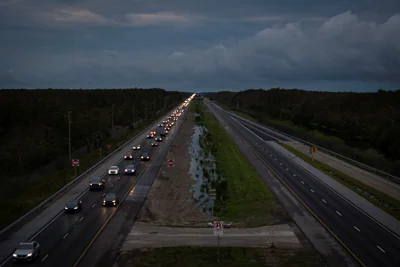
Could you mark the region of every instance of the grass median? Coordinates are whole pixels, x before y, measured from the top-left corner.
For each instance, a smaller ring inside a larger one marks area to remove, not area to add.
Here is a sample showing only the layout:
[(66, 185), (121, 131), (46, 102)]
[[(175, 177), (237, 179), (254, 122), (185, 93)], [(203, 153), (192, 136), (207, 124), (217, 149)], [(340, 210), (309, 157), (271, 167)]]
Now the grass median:
[[(25, 186), (17, 197), (9, 199), (4, 202), (5, 207), (0, 218), (0, 229), (2, 229), (16, 220), (45, 200), (75, 178), (75, 171), (72, 167), (61, 170), (51, 175), (46, 176), (39, 180), (34, 182), (29, 186)], [(78, 176), (87, 170), (109, 154), (120, 148), (121, 144), (122, 145), (142, 131), (150, 125), (154, 123), (168, 113), (166, 111), (156, 119), (149, 119), (119, 138), (111, 139), (104, 142), (105, 145), (102, 148), (102, 156), (99, 149), (94, 149), (80, 158), (80, 165), (77, 170)], [(107, 149), (107, 145), (111, 145), (112, 149)]]
[(231, 220), (245, 226), (256, 226), (265, 225), (270, 223), (276, 209), (275, 197), (264, 183), (259, 175), (244, 156), (235, 142), (229, 134), (221, 125), (203, 103), (196, 100), (193, 104), (196, 113), (199, 114), (196, 118), (196, 124), (201, 125), (208, 129), (208, 133), (204, 135), (203, 148), (203, 152), (211, 151), (216, 160), (216, 169), (218, 177), (222, 177), (216, 188), (217, 198), (214, 209), (216, 215), (225, 220)]
[[(169, 267), (201, 267), (205, 266), (212, 267), (222, 266), (237, 267), (282, 266), (280, 267), (307, 266), (321, 266), (321, 261), (319, 256), (311, 251), (305, 249), (288, 251), (275, 248), (261, 248), (239, 247), (220, 247), (220, 253), (219, 258), (220, 264), (217, 263), (217, 247), (172, 247), (168, 248), (162, 248), (150, 249), (137, 256), (135, 261), (135, 266), (140, 267), (160, 266)], [(133, 262), (127, 255), (121, 257), (118, 261), (118, 265), (124, 266), (129, 262)]]
[(394, 217), (400, 220), (400, 201), (397, 200), (379, 191), (340, 171), (335, 169), (328, 165), (311, 158), (311, 157), (295, 149), (288, 145), (281, 142), (276, 142), (280, 145), (311, 165), (320, 170), (326, 174), (355, 192), (359, 195), (378, 207), (383, 210), (390, 214)]

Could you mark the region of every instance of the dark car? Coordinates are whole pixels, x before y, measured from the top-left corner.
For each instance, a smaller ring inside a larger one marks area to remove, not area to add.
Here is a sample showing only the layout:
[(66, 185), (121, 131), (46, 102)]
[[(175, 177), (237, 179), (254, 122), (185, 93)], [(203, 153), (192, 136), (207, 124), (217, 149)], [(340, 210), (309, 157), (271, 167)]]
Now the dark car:
[(129, 165), (125, 167), (125, 174), (135, 174), (136, 172), (136, 166), (134, 165)]
[(14, 262), (30, 262), (39, 257), (40, 255), (40, 245), (37, 241), (33, 241), (31, 242), (26, 242), (20, 243), (13, 253), (12, 257)]
[(124, 159), (129, 160), (133, 159), (133, 155), (131, 154), (126, 154), (125, 156), (124, 154)]
[(72, 200), (68, 202), (65, 206), (65, 212), (77, 212), (81, 210), (82, 208), (82, 201), (80, 200)]
[(148, 152), (145, 152), (141, 154), (141, 160), (143, 161), (150, 160), (150, 157)]
[(107, 193), (103, 200), (103, 206), (116, 206), (119, 202), (119, 198), (117, 197), (116, 193)]
[(155, 141), (160, 142), (162, 141), (162, 138), (160, 136), (156, 136), (154, 139)]
[(148, 140), (149, 139), (154, 137), (155, 136), (151, 133), (150, 133), (148, 134), (147, 135)]
[(158, 143), (154, 141), (155, 142), (151, 142), (151, 146), (158, 146)]
[(105, 179), (103, 179), (99, 177), (94, 177), (90, 182), (89, 187), (90, 185), (90, 190), (99, 189), (104, 189), (105, 185)]
[(160, 135), (161, 137), (165, 137), (167, 133), (165, 130), (161, 132)]
[(158, 127), (163, 127), (163, 125), (162, 124), (158, 124)]

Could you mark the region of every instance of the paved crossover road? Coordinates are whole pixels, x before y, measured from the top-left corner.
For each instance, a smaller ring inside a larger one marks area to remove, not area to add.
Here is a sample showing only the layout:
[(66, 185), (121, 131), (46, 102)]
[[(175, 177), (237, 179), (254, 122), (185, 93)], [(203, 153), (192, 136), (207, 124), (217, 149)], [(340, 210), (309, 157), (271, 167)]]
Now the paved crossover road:
[(399, 266), (400, 262), (400, 239), (397, 235), (383, 227), (370, 217), (334, 192), (304, 169), (297, 165), (282, 154), (266, 141), (272, 140), (270, 132), (264, 133), (260, 130), (256, 130), (241, 121), (236, 120), (227, 112), (213, 105), (209, 105), (213, 112), (221, 118), (229, 129), (233, 131), (240, 138), (258, 155), (260, 159), (272, 169), (304, 203), (341, 241), (359, 260), (363, 266)]
[[(140, 152), (147, 151), (151, 159), (157, 157), (158, 147), (152, 147), (148, 145), (148, 140), (141, 141), (141, 151), (133, 150), (134, 159), (130, 160), (120, 159), (116, 165), (120, 168), (120, 175), (103, 175), (106, 181), (105, 189), (100, 191), (86, 191), (80, 198), (83, 203), (83, 207), (82, 211), (74, 214), (61, 213), (45, 228), (34, 237), (34, 240), (40, 243), (41, 247), (41, 254), (39, 258), (35, 260), (34, 265), (40, 266), (59, 267), (69, 267), (73, 266), (91, 241), (96, 235), (105, 222), (109, 219), (112, 214), (115, 207), (103, 207), (102, 202), (103, 196), (109, 192), (117, 193), (121, 200), (129, 191), (132, 185), (137, 182), (141, 175), (146, 169), (150, 162), (140, 161)], [(126, 165), (135, 164), (137, 168), (135, 175), (125, 175), (124, 170)], [(161, 146), (176, 134), (175, 126), (171, 130), (169, 134), (159, 146)], [(5, 262), (0, 265), (1, 266), (12, 266), (12, 259), (10, 258)]]

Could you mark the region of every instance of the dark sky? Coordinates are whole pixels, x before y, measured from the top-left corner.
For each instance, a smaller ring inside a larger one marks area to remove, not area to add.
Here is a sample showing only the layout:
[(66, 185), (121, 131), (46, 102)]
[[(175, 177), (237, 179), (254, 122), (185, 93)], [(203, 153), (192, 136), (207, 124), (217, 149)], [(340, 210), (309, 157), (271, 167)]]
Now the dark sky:
[(0, 0), (0, 87), (106, 88), (125, 87), (159, 87), (171, 90), (197, 91), (232, 90), (273, 87), (315, 89), (338, 91), (375, 91), (379, 88), (400, 90), (400, 0), (139, 0)]

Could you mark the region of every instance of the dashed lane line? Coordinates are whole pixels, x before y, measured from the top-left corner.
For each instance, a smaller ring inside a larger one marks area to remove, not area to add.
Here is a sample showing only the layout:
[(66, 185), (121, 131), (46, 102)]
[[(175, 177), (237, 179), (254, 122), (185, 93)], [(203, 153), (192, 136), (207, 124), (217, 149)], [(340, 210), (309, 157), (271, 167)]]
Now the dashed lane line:
[(68, 235), (70, 233), (66, 233), (63, 237), (64, 240)]
[(360, 232), (360, 229), (355, 226), (352, 227), (359, 232)]
[(43, 262), (47, 259), (48, 255), (49, 254), (46, 254), (41, 261)]
[(322, 200), (326, 205), (327, 203), (327, 201), (323, 199)]
[(342, 214), (338, 211), (335, 212), (340, 216), (342, 216)]
[(377, 248), (383, 252), (384, 253), (386, 253), (386, 251), (382, 249), (378, 244), (377, 247)]

